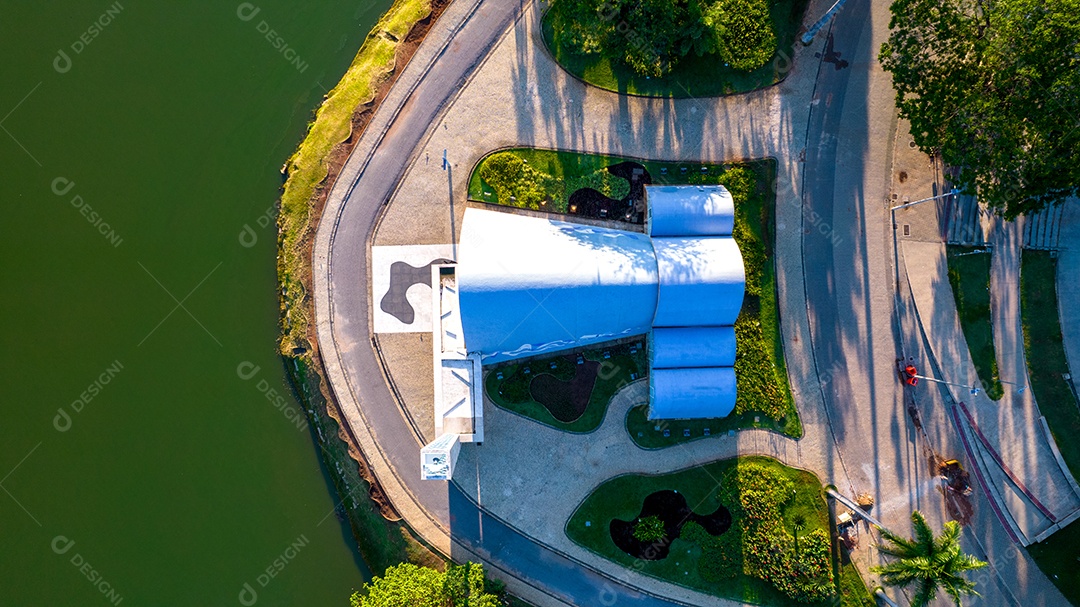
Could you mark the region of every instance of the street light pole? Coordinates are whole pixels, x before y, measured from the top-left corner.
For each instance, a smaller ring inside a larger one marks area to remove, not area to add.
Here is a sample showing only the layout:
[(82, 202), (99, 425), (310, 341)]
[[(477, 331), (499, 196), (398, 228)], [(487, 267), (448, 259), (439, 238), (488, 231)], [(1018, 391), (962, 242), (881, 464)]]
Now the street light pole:
[(805, 47), (811, 43), (818, 32), (843, 5), (846, 0), (837, 0), (832, 6), (818, 21), (807, 30), (801, 38), (801, 42)]
[(923, 203), (935, 200), (949, 196), (957, 196), (960, 192), (956, 187), (950, 191), (939, 195), (895, 206), (890, 208), (891, 212), (917, 205)]
[(915, 374), (911, 376), (921, 379), (950, 386), (968, 389), (972, 395), (978, 394), (979, 388), (975, 386), (971, 386), (949, 382), (935, 378)]

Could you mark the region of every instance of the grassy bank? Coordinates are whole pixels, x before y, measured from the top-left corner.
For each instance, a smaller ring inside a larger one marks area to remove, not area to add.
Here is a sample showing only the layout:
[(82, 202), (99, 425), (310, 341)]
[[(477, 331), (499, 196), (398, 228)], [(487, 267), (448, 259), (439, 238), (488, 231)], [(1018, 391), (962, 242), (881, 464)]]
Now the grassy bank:
[(309, 256), (313, 231), (330, 171), (340, 167), (350, 149), (348, 142), (366, 123), (373, 108), (369, 105), (389, 82), (398, 62), (412, 55), (398, 53), (410, 33), (424, 34), (414, 28), (432, 14), (432, 0), (398, 0), (371, 30), (342, 79), (326, 97), (309, 125), (307, 134), (285, 166), (287, 177), (281, 198), (278, 221), (279, 233), (278, 269), (282, 332), (279, 345), (289, 379), (304, 410), (327, 474), (341, 500), (337, 514), (347, 520), (363, 559), (377, 575), (388, 567), (405, 561), (441, 569), (446, 562), (418, 541), (388, 508), (386, 498), (370, 482), (361, 456), (340, 425), (340, 417), (333, 403), (328, 403), (321, 385), (320, 364), (308, 341), (308, 326), (311, 302), (306, 289), (310, 283)]
[(986, 395), (993, 400), (999, 400), (1004, 394), (995, 353), (990, 303), (990, 283), (991, 251), (983, 248), (949, 245), (947, 249), (948, 274), (962, 328), (973, 362)]
[[(585, 499), (567, 523), (566, 533), (573, 541), (606, 558), (652, 576), (718, 596), (751, 603), (772, 605), (833, 604), (838, 593), (829, 544), (829, 512), (819, 480), (809, 472), (790, 468), (766, 457), (747, 457), (716, 462), (674, 473), (654, 476), (624, 475), (604, 482)], [(687, 524), (677, 538), (670, 538), (670, 554), (659, 560), (635, 559), (615, 545), (610, 528), (611, 520), (634, 521), (639, 515), (646, 496), (669, 489), (681, 494), (694, 512), (704, 516), (722, 506), (731, 511), (731, 526), (720, 536), (709, 536), (701, 526)], [(851, 571), (845, 571), (841, 582), (845, 587), (858, 588)]]
[(346, 517), (362, 557), (377, 576), (388, 567), (405, 561), (442, 569), (444, 560), (430, 551), (413, 537), (407, 527), (400, 522), (391, 521), (384, 517), (378, 503), (372, 499), (372, 486), (361, 474), (347, 442), (340, 438), (341, 425), (327, 413), (327, 402), (320, 388), (321, 377), (310, 364), (299, 358), (284, 357), (286, 369), (299, 401), (305, 410), (320, 457), (341, 501), (337, 513)]
[(280, 347), (282, 354), (293, 354), (299, 348), (308, 349), (308, 330), (309, 316), (306, 287), (310, 272), (307, 261), (312, 226), (312, 215), (330, 169), (331, 158), (338, 147), (352, 136), (354, 116), (362, 105), (374, 100), (380, 86), (395, 69), (397, 48), (417, 23), (431, 14), (432, 0), (397, 0), (370, 32), (342, 79), (329, 93), (317, 111), (305, 137), (286, 164), (287, 177), (280, 201), (278, 275), (280, 285), (282, 314), (282, 332)]
[(683, 98), (720, 96), (747, 92), (774, 84), (782, 80), (791, 69), (795, 38), (809, 0), (777, 0), (770, 3), (770, 11), (778, 45), (774, 59), (761, 68), (748, 72), (735, 70), (727, 66), (714, 54), (697, 57), (693, 52), (682, 58), (670, 74), (662, 78), (648, 78), (636, 73), (621, 61), (595, 54), (583, 55), (568, 51), (563, 45), (554, 27), (551, 10), (546, 12), (542, 21), (543, 38), (548, 50), (559, 64), (571, 74), (589, 84), (610, 91), (646, 96)]
[[(1069, 372), (1063, 346), (1056, 287), (1057, 260), (1049, 252), (1024, 250), (1021, 263), (1021, 317), (1024, 336), (1025, 354), (1032, 389), (1042, 415), (1046, 417), (1048, 425), (1064, 460), (1074, 476), (1080, 478), (1080, 434), (1080, 405), (1063, 375)], [(1080, 579), (1075, 575), (1076, 564), (1080, 559), (1080, 520), (1059, 531), (1043, 542), (1029, 546), (1029, 554), (1071, 603), (1080, 604)], [(1042, 432), (1037, 426), (1033, 431)]]
[[(657, 185), (724, 184), (732, 194), (735, 204), (736, 224), (733, 236), (742, 252), (747, 279), (743, 306), (736, 324), (738, 401), (734, 413), (727, 418), (657, 427), (646, 420), (644, 410), (628, 416), (630, 436), (645, 448), (663, 447), (702, 437), (706, 426), (712, 433), (748, 427), (762, 427), (795, 437), (802, 436), (802, 429), (790, 390), (785, 366), (775, 279), (773, 252), (775, 233), (775, 193), (772, 188), (775, 178), (775, 161), (766, 160), (724, 165), (654, 161), (622, 157), (529, 148), (505, 150), (526, 162), (531, 175), (542, 175), (517, 189), (525, 191), (538, 187), (549, 204), (540, 208), (552, 212), (565, 212), (559, 201), (565, 201), (578, 187), (585, 187), (609, 166), (628, 161), (641, 164)], [(511, 200), (483, 179), (484, 166), (490, 155), (479, 162), (470, 176), (469, 197), (473, 200), (517, 207), (523, 199)], [(690, 436), (684, 436), (684, 429), (691, 430)]]

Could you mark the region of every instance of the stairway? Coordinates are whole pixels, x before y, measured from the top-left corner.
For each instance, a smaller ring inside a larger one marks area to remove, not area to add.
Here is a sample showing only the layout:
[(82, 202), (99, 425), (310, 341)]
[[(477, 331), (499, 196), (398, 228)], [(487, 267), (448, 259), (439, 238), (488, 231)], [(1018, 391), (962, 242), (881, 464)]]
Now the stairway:
[(1042, 250), (1059, 250), (1060, 224), (1064, 208), (1063, 204), (1056, 204), (1031, 214), (1025, 215), (1023, 242), (1024, 248)]
[(959, 245), (978, 246), (987, 243), (981, 226), (980, 217), (983, 212), (973, 195), (962, 194), (956, 197), (947, 198), (947, 203), (944, 207), (943, 213), (946, 221), (944, 233), (946, 243)]

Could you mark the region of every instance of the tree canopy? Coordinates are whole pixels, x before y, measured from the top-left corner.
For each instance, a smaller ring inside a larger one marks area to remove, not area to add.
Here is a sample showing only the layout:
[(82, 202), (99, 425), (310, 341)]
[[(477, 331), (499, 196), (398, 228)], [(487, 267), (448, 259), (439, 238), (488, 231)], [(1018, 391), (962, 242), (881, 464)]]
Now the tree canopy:
[(962, 552), (959, 543), (962, 527), (955, 521), (947, 522), (941, 535), (936, 537), (921, 513), (917, 511), (911, 513), (915, 538), (909, 540), (884, 529), (878, 529), (888, 544), (877, 546), (880, 553), (897, 559), (884, 566), (871, 567), (871, 571), (880, 574), (887, 585), (902, 587), (913, 585), (915, 593), (910, 603), (912, 607), (924, 607), (932, 602), (939, 590), (944, 591), (959, 607), (963, 595), (977, 594), (974, 589), (975, 585), (962, 575), (967, 571), (986, 567), (986, 563)]
[(487, 580), (482, 566), (474, 563), (448, 567), (446, 573), (408, 563), (403, 563), (387, 569), (383, 577), (374, 577), (371, 583), (365, 584), (363, 591), (355, 592), (350, 599), (350, 607), (499, 607), (501, 603), (496, 593), (492, 591), (492, 582)]
[(901, 116), (909, 120), (915, 141), (926, 153), (939, 154), (944, 164), (957, 172), (953, 183), (1010, 219), (1077, 194), (1080, 176), (1080, 0), (895, 0), (892, 5), (891, 34), (878, 56), (884, 68), (892, 74)]
[(552, 12), (561, 42), (566, 49), (581, 54), (600, 54), (619, 59), (639, 74), (658, 77), (668, 74), (681, 58), (691, 53), (701, 56), (713, 53), (736, 69), (749, 71), (767, 64), (777, 49), (776, 38), (767, 0), (553, 0)]

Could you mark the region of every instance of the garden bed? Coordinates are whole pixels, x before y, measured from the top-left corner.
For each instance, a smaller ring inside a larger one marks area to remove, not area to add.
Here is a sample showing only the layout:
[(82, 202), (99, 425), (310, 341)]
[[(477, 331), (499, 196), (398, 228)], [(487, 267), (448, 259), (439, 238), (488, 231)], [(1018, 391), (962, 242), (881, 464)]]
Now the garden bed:
[[(658, 560), (668, 557), (671, 542), (680, 536), (683, 526), (689, 523), (700, 525), (708, 534), (715, 537), (727, 531), (731, 524), (731, 515), (727, 508), (720, 506), (709, 515), (698, 515), (689, 507), (684, 496), (673, 490), (663, 490), (652, 493), (645, 498), (638, 516), (633, 521), (626, 521), (616, 518), (610, 522), (609, 529), (613, 543), (630, 556), (647, 560)], [(653, 519), (662, 524), (663, 536), (653, 539), (642, 539), (636, 529), (641, 522)]]
[(493, 365), (485, 369), (485, 391), (489, 398), (498, 406), (558, 429), (573, 432), (592, 432), (602, 423), (610, 400), (619, 389), (631, 382), (646, 377), (648, 366), (644, 338), (591, 347), (578, 354), (565, 352), (523, 360)]
[[(573, 541), (603, 557), (652, 576), (713, 595), (751, 603), (775, 605), (831, 604), (838, 594), (829, 534), (829, 512), (820, 482), (813, 474), (785, 466), (770, 458), (748, 457), (721, 461), (661, 476), (627, 475), (605, 481), (584, 500), (567, 523), (566, 533)], [(677, 492), (697, 511), (730, 513), (730, 523), (726, 531), (715, 535), (698, 521), (685, 520), (677, 536), (672, 533), (667, 557), (651, 560), (637, 559), (615, 543), (611, 531), (612, 521), (638, 520), (649, 497), (663, 491)]]
[(947, 251), (948, 274), (962, 328), (973, 362), (986, 395), (993, 400), (999, 400), (1004, 393), (1000, 378), (994, 345), (990, 298), (990, 283), (991, 253), (989, 249), (954, 245), (948, 245)]
[(770, 11), (777, 42), (777, 51), (772, 60), (763, 67), (747, 72), (729, 68), (716, 54), (708, 54), (698, 57), (693, 52), (682, 58), (671, 73), (663, 77), (653, 78), (638, 74), (618, 60), (598, 54), (582, 55), (569, 51), (563, 46), (553, 25), (551, 11), (545, 12), (541, 26), (545, 45), (558, 64), (576, 78), (599, 88), (619, 93), (643, 96), (680, 98), (711, 97), (742, 93), (766, 87), (781, 81), (792, 68), (794, 42), (809, 0), (777, 0), (770, 3)]

